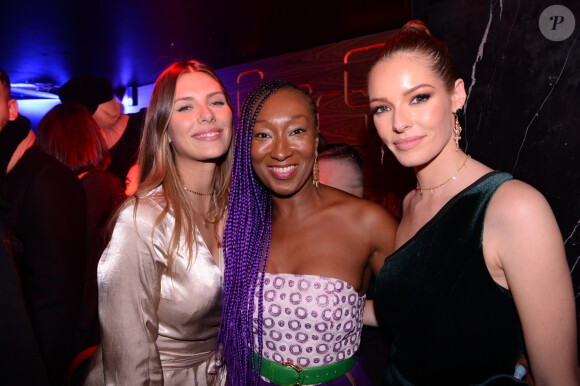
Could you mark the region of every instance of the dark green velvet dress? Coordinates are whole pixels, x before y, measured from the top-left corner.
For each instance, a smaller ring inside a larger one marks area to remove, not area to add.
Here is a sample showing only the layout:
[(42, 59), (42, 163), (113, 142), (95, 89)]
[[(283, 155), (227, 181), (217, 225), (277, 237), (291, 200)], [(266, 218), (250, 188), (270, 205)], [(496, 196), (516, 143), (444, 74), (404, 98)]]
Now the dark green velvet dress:
[(404, 245), (387, 258), (376, 280), (376, 298), (382, 314), (392, 331), (391, 363), (384, 376), (387, 385), (459, 385), (490, 384), (497, 385), (520, 384), (513, 376), (516, 363), (525, 349), (519, 318), (510, 292), (495, 283), (491, 277), (485, 264), (482, 249), (483, 226), (488, 203), (499, 186), (513, 177), (506, 173), (492, 172), (484, 176), (450, 200), (439, 212)]

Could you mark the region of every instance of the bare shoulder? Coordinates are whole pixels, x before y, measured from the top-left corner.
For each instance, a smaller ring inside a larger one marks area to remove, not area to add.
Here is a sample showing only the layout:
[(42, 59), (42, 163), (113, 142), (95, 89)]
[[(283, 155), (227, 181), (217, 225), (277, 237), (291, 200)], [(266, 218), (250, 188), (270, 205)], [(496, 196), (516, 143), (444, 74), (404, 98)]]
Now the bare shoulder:
[[(554, 215), (547, 201), (541, 193), (531, 186), (521, 181), (515, 180), (510, 180), (501, 185), (492, 198), (488, 207), (485, 218), (483, 243), (484, 255), (490, 267), (497, 267), (504, 272), (509, 282), (511, 272), (513, 282), (513, 273), (520, 275), (522, 266), (533, 262), (536, 267), (549, 261), (560, 260), (565, 262), (565, 254), (560, 231)], [(502, 274), (497, 274), (496, 280), (506, 287), (505, 279), (501, 279)]]
[(389, 224), (398, 224), (398, 222), (394, 216), (383, 206), (376, 202), (369, 200), (365, 199), (360, 201), (361, 208), (361, 212), (366, 213), (370, 221), (376, 221), (385, 222)]
[(545, 197), (536, 189), (523, 181), (517, 180), (511, 180), (502, 184), (491, 199), (485, 218), (507, 224), (516, 225), (520, 223), (528, 221), (545, 219), (546, 217), (553, 217), (552, 211)]
[(367, 199), (363, 199), (333, 188), (328, 188), (325, 194), (325, 198), (328, 204), (336, 214), (343, 218), (347, 219), (364, 229), (371, 227), (385, 227), (390, 228), (398, 224), (396, 218), (383, 206), (378, 203)]
[(321, 216), (321, 221), (325, 222), (325, 228), (331, 232), (333, 241), (333, 247), (337, 247), (341, 250), (334, 254), (334, 258), (350, 250), (346, 259), (352, 262), (356, 260), (364, 266), (370, 263), (370, 267), (376, 274), (384, 262), (385, 257), (391, 254), (394, 249), (398, 221), (388, 210), (378, 203), (364, 199), (330, 188), (323, 195), (326, 216)]

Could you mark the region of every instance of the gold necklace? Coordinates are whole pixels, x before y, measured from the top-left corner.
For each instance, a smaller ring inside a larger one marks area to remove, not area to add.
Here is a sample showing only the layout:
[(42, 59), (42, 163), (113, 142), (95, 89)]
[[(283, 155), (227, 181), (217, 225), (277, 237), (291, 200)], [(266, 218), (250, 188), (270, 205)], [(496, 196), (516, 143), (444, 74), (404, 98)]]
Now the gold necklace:
[(209, 196), (213, 194), (213, 191), (208, 193), (201, 193), (190, 189), (186, 187), (184, 187), (185, 190), (196, 195), (201, 196)]
[(424, 191), (429, 191), (431, 197), (432, 195), (433, 197), (433, 191), (438, 188), (442, 187), (450, 181), (455, 180), (457, 175), (466, 165), (467, 161), (470, 157), (468, 154), (463, 163), (452, 176), (441, 184), (437, 186), (430, 188), (422, 188), (419, 183), (417, 180), (417, 182), (416, 189), (422, 197)]

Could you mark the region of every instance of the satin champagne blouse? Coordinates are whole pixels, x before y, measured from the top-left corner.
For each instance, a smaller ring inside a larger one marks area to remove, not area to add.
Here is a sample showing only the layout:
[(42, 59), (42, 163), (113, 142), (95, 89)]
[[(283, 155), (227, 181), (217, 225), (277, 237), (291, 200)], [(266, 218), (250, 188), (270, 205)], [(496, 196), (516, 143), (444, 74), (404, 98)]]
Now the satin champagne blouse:
[(223, 280), (223, 255), (220, 248), (219, 267), (215, 262), (201, 235), (197, 230), (197, 251), (194, 251), (192, 263), (188, 269), (188, 255), (182, 245), (173, 260), (173, 276), (169, 275), (167, 264), (167, 253), (174, 225), (174, 217), (171, 209), (158, 226), (153, 228), (156, 218), (162, 210), (163, 198), (158, 194), (153, 194), (139, 202), (138, 211), (134, 218), (134, 206), (127, 207), (118, 218), (110, 243), (101, 258), (98, 269), (99, 299), (99, 315), (102, 332), (102, 344), (94, 356), (91, 371), (85, 384), (104, 384), (111, 385), (203, 385), (210, 384), (223, 385), (225, 381), (225, 370), (216, 366), (214, 353), (221, 315)]

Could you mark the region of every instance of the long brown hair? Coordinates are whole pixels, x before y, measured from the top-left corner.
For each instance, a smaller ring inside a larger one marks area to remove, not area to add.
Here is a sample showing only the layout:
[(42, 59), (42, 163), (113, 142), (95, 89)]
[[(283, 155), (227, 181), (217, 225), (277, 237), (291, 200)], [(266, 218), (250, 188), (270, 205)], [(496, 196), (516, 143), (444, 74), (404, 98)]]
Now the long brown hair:
[[(177, 168), (167, 132), (172, 115), (177, 80), (185, 73), (202, 72), (208, 75), (218, 82), (224, 94), (229, 108), (233, 112), (231, 101), (226, 89), (219, 77), (210, 67), (203, 63), (196, 61), (187, 61), (173, 63), (160, 75), (155, 84), (147, 112), (139, 153), (139, 186), (133, 197), (122, 207), (126, 207), (135, 202), (134, 215), (135, 217), (140, 200), (159, 187), (163, 187), (160, 192), (165, 202), (165, 207), (156, 220), (152, 230), (160, 223), (171, 208), (175, 218), (174, 228), (167, 253), (168, 259), (168, 267), (171, 268), (174, 254), (180, 244), (183, 234), (189, 254), (189, 265), (192, 260), (192, 252), (196, 243), (196, 229), (193, 208), (190, 203), (181, 177)], [(212, 205), (208, 218), (216, 227), (218, 221), (224, 217), (226, 213), (229, 194), (233, 153), (234, 129), (234, 122), (232, 117), (232, 137), (228, 151), (218, 162), (213, 178), (213, 186)]]

